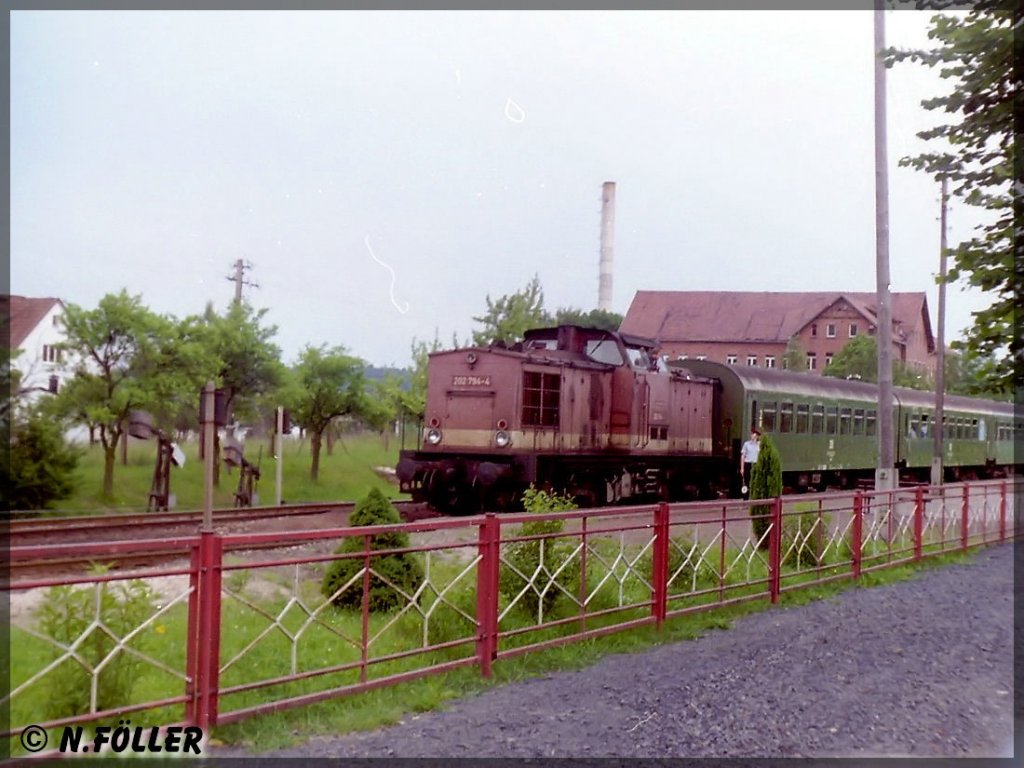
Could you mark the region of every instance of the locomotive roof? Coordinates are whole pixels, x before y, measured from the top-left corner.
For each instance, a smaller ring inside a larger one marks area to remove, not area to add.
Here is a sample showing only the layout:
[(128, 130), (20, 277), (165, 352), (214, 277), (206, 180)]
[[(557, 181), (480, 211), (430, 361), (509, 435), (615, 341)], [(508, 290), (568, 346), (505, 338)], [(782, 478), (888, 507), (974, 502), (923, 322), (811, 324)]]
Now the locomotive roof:
[[(719, 378), (730, 376), (739, 381), (744, 389), (790, 394), (808, 397), (863, 400), (878, 402), (878, 387), (875, 383), (752, 366), (736, 366), (710, 361), (685, 360), (669, 362), (670, 367), (687, 369), (704, 376)], [(954, 395), (945, 395), (944, 409), (991, 414), (1014, 418), (1013, 404), (1004, 402)], [(894, 399), (901, 405), (927, 409), (934, 408), (935, 400), (934, 392), (893, 386)]]

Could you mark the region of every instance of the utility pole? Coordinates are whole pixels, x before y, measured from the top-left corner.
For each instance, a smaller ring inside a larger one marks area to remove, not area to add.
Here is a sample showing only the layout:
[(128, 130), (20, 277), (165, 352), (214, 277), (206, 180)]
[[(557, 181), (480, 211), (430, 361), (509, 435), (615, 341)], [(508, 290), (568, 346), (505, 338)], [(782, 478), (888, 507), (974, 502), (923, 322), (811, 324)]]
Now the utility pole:
[(599, 268), (599, 286), (598, 309), (608, 312), (612, 311), (614, 251), (615, 191), (615, 182), (605, 182), (602, 187), (602, 201)]
[(243, 285), (258, 288), (259, 284), (245, 279), (244, 274), (245, 270), (250, 270), (254, 267), (251, 263), (238, 259), (234, 264), (234, 274), (226, 277), (226, 279), (235, 283), (235, 294), (234, 301), (236, 305), (240, 305), (242, 300), (242, 291)]
[(874, 57), (875, 136), (876, 216), (876, 285), (878, 309), (877, 316), (879, 407), (878, 437), (879, 441), (878, 464), (875, 476), (875, 490), (888, 490), (896, 487), (893, 445), (892, 336), (889, 253), (889, 219), (886, 118), (886, 71), (882, 55), (885, 48), (884, 0), (876, 0), (874, 14)]
[(933, 449), (930, 481), (933, 486), (941, 485), (943, 480), (943, 435), (945, 378), (944, 374), (945, 358), (945, 309), (947, 266), (947, 226), (948, 180), (944, 175), (941, 180), (940, 247), (940, 269), (938, 303), (938, 317), (936, 349), (935, 398), (934, 421), (932, 425)]

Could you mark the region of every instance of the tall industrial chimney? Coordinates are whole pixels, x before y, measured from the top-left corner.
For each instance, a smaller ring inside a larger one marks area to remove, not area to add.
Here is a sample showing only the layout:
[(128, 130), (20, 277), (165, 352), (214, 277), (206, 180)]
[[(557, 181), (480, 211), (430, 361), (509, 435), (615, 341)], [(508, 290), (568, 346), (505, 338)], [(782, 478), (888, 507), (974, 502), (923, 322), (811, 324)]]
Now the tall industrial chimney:
[(605, 311), (612, 311), (613, 276), (615, 182), (604, 182), (602, 189), (602, 213), (599, 276), (599, 286), (598, 309)]

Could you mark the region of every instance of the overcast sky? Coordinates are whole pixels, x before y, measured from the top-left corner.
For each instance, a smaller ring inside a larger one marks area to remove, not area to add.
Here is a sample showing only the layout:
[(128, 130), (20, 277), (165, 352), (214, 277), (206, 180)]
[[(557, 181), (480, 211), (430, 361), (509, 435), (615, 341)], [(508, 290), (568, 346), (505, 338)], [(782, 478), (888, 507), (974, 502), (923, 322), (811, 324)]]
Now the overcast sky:
[[(95, 307), (102, 295), (125, 288), (154, 310), (180, 317), (229, 304), (235, 287), (226, 278), (238, 257), (253, 263), (246, 300), (268, 310), (287, 363), (307, 344), (341, 345), (374, 364), (407, 364), (411, 339), (467, 337), (486, 300), (520, 289), (537, 273), (549, 308), (597, 306), (601, 183), (617, 182), (614, 309), (624, 314), (636, 290), (875, 290), (872, 15), (870, 11), (764, 12), (11, 12), (11, 292)], [(933, 325), (937, 319), (939, 186), (924, 174), (897, 166), (898, 159), (925, 146), (913, 134), (937, 121), (919, 103), (945, 88), (935, 72), (902, 63), (888, 77), (892, 290), (928, 292)], [(927, 45), (928, 12), (898, 11), (886, 13), (888, 43), (904, 47)], [(948, 290), (947, 337), (955, 336), (987, 302), (984, 294)], [(949, 242), (967, 238), (977, 221), (970, 208), (952, 205)]]

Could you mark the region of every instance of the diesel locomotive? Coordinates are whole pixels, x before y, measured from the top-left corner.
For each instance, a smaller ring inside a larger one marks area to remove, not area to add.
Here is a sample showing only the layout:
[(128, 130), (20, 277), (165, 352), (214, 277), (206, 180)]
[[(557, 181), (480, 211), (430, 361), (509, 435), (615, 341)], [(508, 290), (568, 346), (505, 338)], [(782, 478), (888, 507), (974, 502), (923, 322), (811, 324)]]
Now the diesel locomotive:
[[(402, 451), (396, 471), (402, 490), (440, 510), (455, 513), (512, 508), (530, 483), (569, 494), (586, 507), (628, 500), (713, 498), (739, 495), (738, 459), (741, 442), (753, 427), (770, 436), (781, 454), (785, 484), (794, 491), (852, 486), (859, 478), (873, 478), (877, 452), (878, 392), (874, 384), (757, 367), (742, 367), (697, 360), (664, 361), (654, 340), (605, 330), (567, 325), (528, 331), (522, 343), (434, 352), (429, 358), (426, 408), (420, 449)], [(931, 466), (932, 428), (944, 429), (945, 471), (950, 479), (1006, 475), (1015, 469), (1014, 437), (1022, 432), (1012, 404), (952, 396), (945, 398), (943, 425), (934, 425), (932, 394), (894, 387), (895, 455), (901, 477), (927, 480)]]

